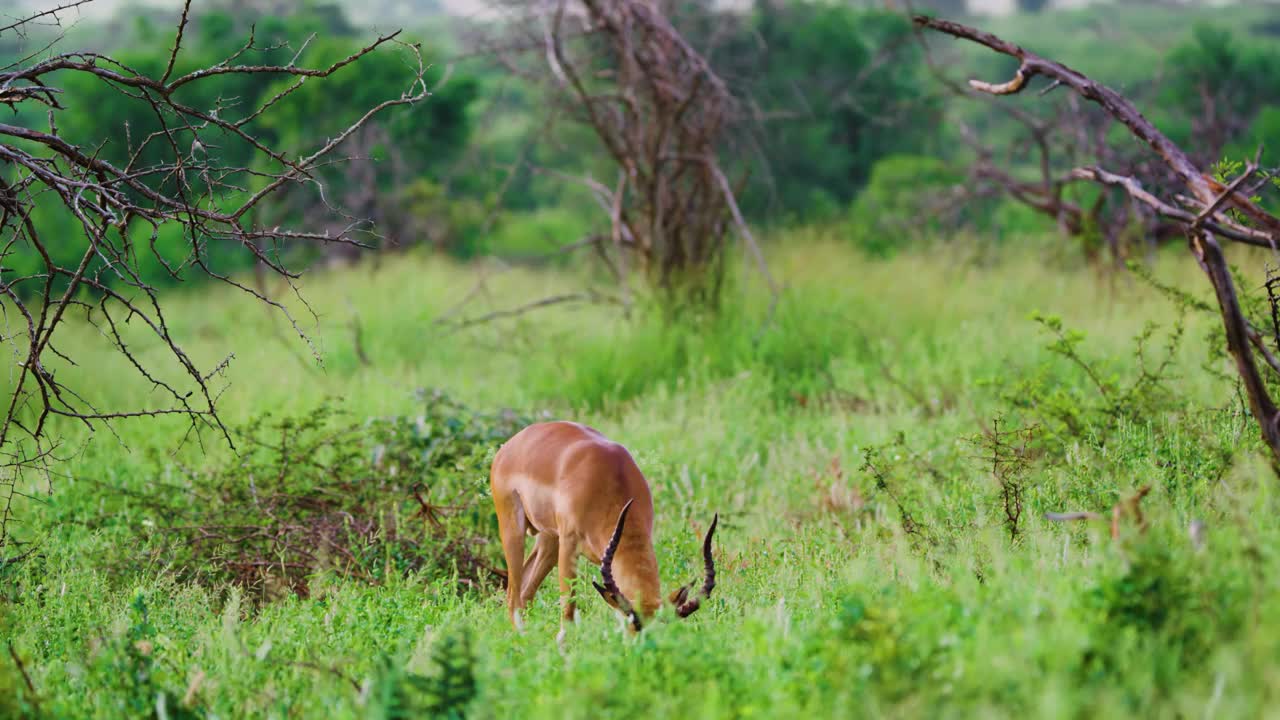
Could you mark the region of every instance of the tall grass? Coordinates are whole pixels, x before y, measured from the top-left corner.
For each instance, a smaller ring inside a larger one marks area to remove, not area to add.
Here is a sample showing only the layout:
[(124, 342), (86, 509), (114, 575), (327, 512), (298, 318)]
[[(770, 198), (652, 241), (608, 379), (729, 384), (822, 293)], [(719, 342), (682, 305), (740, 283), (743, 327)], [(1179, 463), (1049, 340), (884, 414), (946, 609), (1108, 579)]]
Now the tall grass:
[[(66, 425), (71, 442), (88, 441), (46, 499), (23, 506), (23, 537), (40, 543), (39, 557), (0, 570), (0, 627), (37, 691), (33, 699), (15, 662), (0, 658), (0, 712), (111, 718), (182, 709), (223, 717), (395, 717), (410, 711), (483, 717), (1064, 717), (1261, 717), (1271, 711), (1280, 663), (1280, 613), (1276, 608), (1277, 499), (1253, 429), (1225, 382), (1201, 368), (1211, 316), (1187, 316), (1187, 340), (1175, 352), (1175, 396), (1144, 417), (1097, 423), (1057, 444), (1042, 446), (1018, 481), (1024, 489), (1023, 528), (1011, 541), (998, 484), (977, 436), (997, 418), (1029, 427), (1044, 407), (1018, 407), (1007, 395), (1013, 381), (1031, 379), (1086, 404), (1091, 381), (1077, 365), (1053, 352), (1032, 311), (1053, 314), (1086, 335), (1080, 352), (1118, 378), (1136, 373), (1133, 339), (1149, 320), (1171, 329), (1181, 313), (1137, 281), (1047, 264), (1039, 251), (1009, 249), (996, 261), (943, 250), (870, 262), (834, 238), (810, 231), (776, 238), (773, 267), (788, 288), (775, 308), (747, 274), (736, 279), (724, 315), (666, 323), (643, 311), (626, 320), (610, 307), (566, 306), (459, 332), (433, 322), (466, 297), (479, 269), (418, 256), (307, 277), (320, 368), (288, 328), (249, 299), (220, 288), (171, 294), (168, 313), (190, 353), (207, 367), (234, 349), (222, 409), (229, 422), (307, 412), (327, 397), (357, 417), (417, 411), (417, 387), (441, 387), (474, 407), (541, 410), (593, 424), (631, 448), (655, 489), (657, 546), (665, 585), (686, 582), (698, 574), (697, 542), (712, 512), (722, 513), (716, 555), (720, 579), (713, 599), (689, 620), (659, 623), (630, 641), (586, 587), (582, 619), (559, 650), (554, 581), (534, 600), (525, 634), (511, 631), (496, 586), (462, 586), (447, 571), (390, 576), (379, 586), (321, 574), (307, 597), (253, 604), (235, 587), (185, 584), (148, 549), (133, 516), (115, 508), (171, 473), (176, 462), (217, 465), (229, 455), (210, 435), (204, 455), (179, 423), (139, 422), (88, 438)], [(78, 371), (94, 401), (117, 407), (146, 402), (148, 387), (83, 327), (60, 349), (85, 360)], [(464, 312), (514, 305), (576, 286), (579, 276), (569, 269), (489, 274), (489, 290)], [(1128, 524), (1114, 543), (1104, 524), (1054, 524), (1044, 510), (1106, 510), (1148, 482), (1145, 534)], [(1159, 276), (1207, 297), (1194, 265), (1179, 254), (1159, 260)], [(139, 561), (125, 568), (100, 562), (124, 550)], [(1206, 526), (1201, 549), (1187, 534), (1192, 520)], [(355, 351), (356, 317), (368, 364)]]

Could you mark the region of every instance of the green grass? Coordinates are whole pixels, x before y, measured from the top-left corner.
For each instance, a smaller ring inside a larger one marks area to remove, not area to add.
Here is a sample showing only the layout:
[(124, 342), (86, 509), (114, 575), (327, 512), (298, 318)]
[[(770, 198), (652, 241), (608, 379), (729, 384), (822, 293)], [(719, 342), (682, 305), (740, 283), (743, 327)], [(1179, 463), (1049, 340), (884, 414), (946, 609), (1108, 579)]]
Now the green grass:
[[(51, 495), (22, 507), (21, 537), (40, 542), (40, 556), (0, 570), (0, 631), (22, 661), (47, 716), (117, 718), (151, 713), (161, 692), (170, 714), (189, 693), (193, 706), (218, 717), (384, 717), (412, 673), (427, 695), (467, 698), (474, 678), (470, 716), (483, 718), (720, 717), (1262, 717), (1275, 707), (1280, 645), (1274, 550), (1280, 538), (1274, 480), (1230, 387), (1201, 368), (1212, 316), (1189, 316), (1186, 340), (1174, 353), (1172, 393), (1141, 417), (1089, 415), (1085, 431), (1048, 443), (1020, 475), (1025, 507), (1018, 540), (1010, 541), (997, 484), (974, 436), (999, 415), (1009, 424), (1032, 421), (1048, 406), (1020, 408), (999, 389), (1031, 377), (1038, 399), (1062, 392), (1078, 410), (1094, 400), (1086, 374), (1045, 347), (1051, 339), (1029, 317), (1037, 310), (1086, 333), (1080, 353), (1122, 381), (1137, 372), (1132, 340), (1150, 319), (1168, 331), (1180, 316), (1173, 304), (1134, 279), (1105, 275), (1034, 247), (1009, 249), (998, 259), (945, 249), (872, 262), (818, 230), (774, 237), (773, 269), (788, 289), (768, 325), (768, 299), (749, 274), (736, 278), (723, 316), (665, 325), (641, 310), (628, 322), (606, 307), (564, 306), (459, 333), (432, 323), (466, 296), (481, 268), (414, 256), (308, 276), (302, 289), (318, 313), (319, 370), (300, 341), (250, 299), (221, 288), (169, 294), (169, 316), (189, 352), (207, 368), (234, 350), (222, 407), (228, 422), (308, 412), (327, 397), (356, 417), (417, 413), (416, 387), (440, 387), (475, 408), (541, 410), (593, 424), (632, 449), (655, 490), (657, 549), (666, 586), (696, 578), (698, 533), (717, 510), (719, 583), (713, 599), (689, 620), (657, 623), (630, 640), (586, 587), (581, 620), (558, 651), (555, 583), (543, 586), (522, 636), (509, 629), (499, 587), (466, 588), (438, 568), (372, 585), (323, 572), (308, 595), (259, 604), (232, 587), (187, 584), (155, 554), (128, 495), (170, 479), (177, 462), (219, 466), (229, 455), (209, 434), (207, 456), (191, 443), (174, 452), (185, 430), (180, 423), (141, 421), (98, 432), (66, 466)], [(142, 406), (149, 391), (84, 328), (60, 348), (85, 359), (78, 376), (95, 401), (115, 407)], [(1112, 543), (1102, 525), (1058, 525), (1041, 518), (1046, 510), (1102, 511), (1146, 482), (1149, 532)], [(488, 295), (465, 309), (474, 314), (578, 287), (576, 270), (491, 272)], [(1157, 263), (1160, 276), (1206, 298), (1205, 283), (1184, 251), (1177, 249)], [(26, 683), (8, 656), (0, 657), (0, 713), (11, 712)], [(1186, 535), (1190, 520), (1206, 522), (1206, 547), (1197, 553)], [(357, 359), (350, 320), (358, 316), (370, 365)], [(164, 360), (160, 347), (137, 346), (154, 363)], [(70, 446), (86, 440), (74, 426), (64, 427)]]

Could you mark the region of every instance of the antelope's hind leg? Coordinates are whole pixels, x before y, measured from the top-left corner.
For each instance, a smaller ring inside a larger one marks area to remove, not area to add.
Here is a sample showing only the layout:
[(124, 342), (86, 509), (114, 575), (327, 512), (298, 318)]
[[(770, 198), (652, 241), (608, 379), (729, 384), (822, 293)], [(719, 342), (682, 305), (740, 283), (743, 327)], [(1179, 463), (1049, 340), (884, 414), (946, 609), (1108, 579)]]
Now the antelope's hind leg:
[(524, 560), (524, 537), (526, 533), (527, 523), (523, 506), (518, 496), (514, 491), (503, 495), (495, 493), (494, 500), (504, 557), (507, 568), (507, 603), (510, 620), (517, 631), (523, 631), (523, 621), (519, 614), (525, 605), (522, 598)]

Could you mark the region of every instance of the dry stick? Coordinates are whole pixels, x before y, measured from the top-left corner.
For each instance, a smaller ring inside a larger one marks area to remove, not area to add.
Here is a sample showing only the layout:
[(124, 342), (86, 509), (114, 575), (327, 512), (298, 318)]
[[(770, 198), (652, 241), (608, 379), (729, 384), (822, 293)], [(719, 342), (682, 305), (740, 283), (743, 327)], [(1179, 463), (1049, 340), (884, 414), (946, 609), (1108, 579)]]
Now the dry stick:
[(1112, 511), (1111, 536), (1114, 540), (1119, 538), (1119, 524), (1121, 516), (1126, 512), (1133, 516), (1135, 525), (1141, 533), (1145, 530), (1147, 525), (1140, 507), (1141, 500), (1153, 489), (1149, 484), (1143, 486), (1132, 496), (1126, 500), (1116, 504)]
[(599, 302), (603, 301), (620, 304), (619, 300), (595, 291), (588, 291), (562, 294), (547, 297), (514, 308), (498, 310), (476, 317), (462, 319), (452, 324), (454, 331), (498, 319), (516, 317), (538, 309), (554, 305), (578, 302)]
[(191, 4), (191, 0), (186, 0), (183, 4), (181, 15), (171, 52), (170, 51), (168, 62), (160, 83), (167, 83), (174, 69), (177, 57), (181, 49), (184, 34), (188, 24)]
[(32, 703), (37, 711), (37, 715), (41, 714), (39, 704), (39, 697), (32, 680), (23, 662), (11, 642), (7, 642), (8, 651), (13, 661), (21, 674), (28, 689), (31, 694)]
[[(1172, 205), (1162, 200), (1143, 188), (1142, 183), (1135, 178), (1116, 174), (1097, 167), (1081, 167), (1073, 170), (1070, 175), (1070, 179), (1090, 181), (1123, 189), (1129, 196), (1153, 209), (1157, 214), (1190, 226), (1197, 222), (1198, 215)], [(1253, 246), (1271, 249), (1276, 247), (1274, 237), (1268, 233), (1245, 227), (1224, 219), (1218, 220), (1207, 219), (1199, 221), (1202, 228), (1207, 229), (1234, 241)]]
[[(1134, 516), (1136, 526), (1142, 533), (1146, 528), (1146, 522), (1140, 508), (1140, 502), (1152, 490), (1152, 486), (1148, 484), (1141, 487), (1131, 496), (1115, 503), (1109, 513), (1111, 519), (1110, 526), (1110, 534), (1113, 540), (1119, 539), (1119, 525), (1120, 519), (1126, 512)], [(1060, 513), (1054, 512), (1045, 512), (1044, 517), (1049, 520), (1057, 522), (1066, 522), (1086, 520), (1104, 520), (1107, 516), (1099, 513), (1086, 511)]]
[(625, 170), (619, 169), (618, 185), (613, 195), (613, 201), (610, 209), (611, 231), (610, 235), (613, 245), (618, 256), (620, 268), (616, 273), (622, 292), (622, 300), (625, 312), (629, 312), (631, 307), (631, 293), (628, 279), (626, 275), (627, 271), (626, 257), (622, 239), (623, 225), (622, 217), (623, 203), (627, 186), (627, 176)]
[(713, 159), (704, 159), (709, 171), (713, 174), (722, 193), (737, 228), (745, 244), (751, 253), (757, 265), (759, 271), (768, 285), (772, 298), (771, 308), (775, 305), (780, 292), (778, 287), (769, 269), (760, 247), (742, 215), (729, 182), (718, 164)]
[[(913, 20), (916, 25), (983, 45), (995, 51), (1019, 59), (1020, 65), (1013, 79), (1000, 85), (970, 79), (970, 86), (984, 92), (1000, 95), (1015, 94), (1024, 89), (1031, 78), (1042, 75), (1058, 82), (1099, 106), (1155, 151), (1208, 210), (1222, 206), (1239, 211), (1263, 227), (1265, 232), (1259, 234), (1272, 245), (1280, 234), (1280, 220), (1260, 208), (1247, 197), (1224, 186), (1198, 169), (1186, 153), (1153, 125), (1123, 96), (1066, 66), (1039, 56), (989, 33), (954, 22), (917, 15)], [(1251, 410), (1275, 461), (1280, 462), (1280, 429), (1277, 425), (1277, 409), (1259, 372), (1250, 349), (1250, 326), (1241, 309), (1223, 253), (1206, 219), (1196, 226), (1196, 216), (1186, 223), (1191, 235), (1191, 250), (1215, 289), (1227, 338), (1227, 344), (1245, 388)], [(1123, 186), (1135, 199), (1161, 211), (1169, 206), (1141, 189), (1135, 179), (1114, 177), (1111, 183)], [(1233, 230), (1236, 224), (1224, 219), (1216, 224)], [(1084, 171), (1081, 176), (1099, 178), (1098, 170)]]
[(57, 14), (64, 11), (81, 7), (94, 1), (95, 0), (74, 0), (20, 19), (10, 24), (0, 28), (0, 34), (13, 30), (19, 29), (23, 26), (45, 17), (53, 16), (57, 23)]
[(351, 312), (351, 319), (350, 324), (353, 336), (353, 345), (357, 358), (361, 365), (368, 366), (372, 364), (365, 350), (363, 339), (363, 327), (358, 309), (348, 300), (348, 305)]
[(191, 707), (200, 688), (205, 678), (205, 671), (198, 669), (190, 682), (182, 700), (182, 706)]

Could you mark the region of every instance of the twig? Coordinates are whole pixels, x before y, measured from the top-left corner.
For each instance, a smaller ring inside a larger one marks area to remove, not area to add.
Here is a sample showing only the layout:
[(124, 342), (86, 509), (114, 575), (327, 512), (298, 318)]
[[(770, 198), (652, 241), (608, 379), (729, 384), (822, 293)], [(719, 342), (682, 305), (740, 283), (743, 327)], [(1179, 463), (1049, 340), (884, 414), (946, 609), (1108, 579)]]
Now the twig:
[(454, 331), (504, 318), (518, 317), (532, 311), (560, 304), (583, 302), (590, 302), (594, 303), (607, 302), (614, 304), (620, 304), (619, 300), (594, 291), (586, 291), (549, 296), (517, 307), (493, 311), (479, 316), (461, 319), (451, 324)]
[[(217, 414), (225, 361), (208, 373), (186, 351), (172, 332), (158, 292), (141, 271), (148, 250), (175, 281), (195, 273), (243, 291), (284, 317), (318, 358), (314, 345), (287, 305), (212, 267), (207, 247), (219, 243), (243, 252), (259, 271), (277, 274), (311, 312), (294, 283), (300, 274), (280, 262), (282, 246), (304, 243), (368, 246), (357, 235), (369, 226), (328, 203), (320, 172), (338, 160), (337, 149), (384, 111), (426, 98), (423, 62), (408, 68), (411, 90), (358, 111), (350, 124), (295, 156), (273, 148), (245, 126), (306, 80), (322, 80), (391, 43), (419, 51), (397, 40), (397, 32), (378, 36), (334, 63), (313, 68), (290, 65), (236, 64), (242, 54), (257, 49), (253, 37), (238, 51), (218, 63), (179, 74), (178, 60), (188, 33), (192, 2), (185, 0), (162, 70), (154, 78), (100, 53), (72, 52), (19, 61), (0, 70), (0, 101), (13, 106), (26, 102), (63, 110), (63, 82), (76, 77), (100, 81), (153, 118), (159, 128), (137, 141), (125, 128), (122, 152), (106, 156), (109, 146), (82, 146), (63, 136), (51, 116), (48, 129), (0, 123), (0, 161), (10, 169), (0, 181), (0, 262), (19, 250), (30, 253), (39, 269), (0, 284), (6, 310), (14, 308), (25, 329), (5, 339), (15, 349), (17, 369), (0, 423), (0, 466), (17, 473), (37, 467), (47, 473), (57, 439), (49, 437), (50, 425), (60, 417), (112, 432), (115, 421), (173, 415), (187, 418), (193, 438), (212, 428), (234, 449), (231, 435)], [(153, 400), (131, 410), (95, 406), (75, 384), (84, 377), (73, 359), (55, 348), (69, 317), (82, 313), (112, 352), (124, 357)], [(260, 204), (292, 188), (315, 188), (325, 210), (341, 217), (344, 225), (337, 233), (285, 227), (263, 221)], [(287, 88), (235, 118), (221, 99), (208, 108), (187, 104), (194, 86), (208, 87), (227, 75), (293, 79)], [(62, 214), (83, 240), (66, 263), (64, 253), (55, 253), (32, 216), (36, 204)], [(140, 333), (157, 341), (183, 380), (169, 380), (141, 351)], [(0, 485), (0, 546), (8, 542), (15, 497), (22, 496), (16, 482)], [(229, 166), (208, 151), (229, 136), (255, 158), (241, 167)], [(175, 258), (157, 247), (162, 230), (180, 237), (186, 258)], [(66, 2), (0, 29), (0, 33), (86, 3)], [(362, 346), (356, 352), (367, 362)]]
[(32, 680), (21, 658), (14, 647), (11, 640), (7, 644), (9, 654), (20, 673), (31, 696), (31, 701), (36, 710), (38, 716), (41, 714), (39, 704), (39, 696)]

